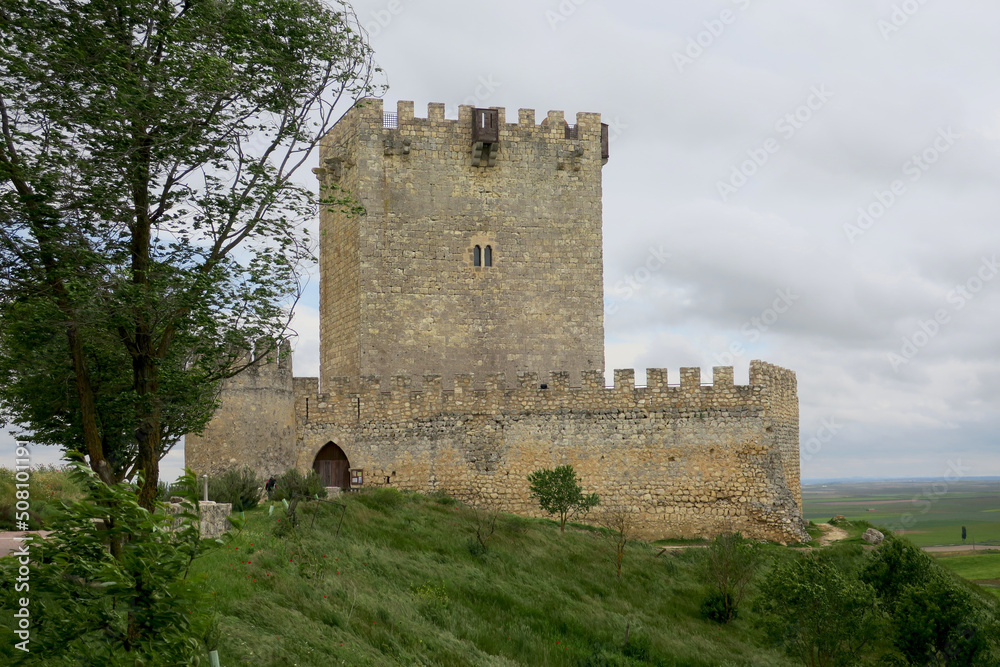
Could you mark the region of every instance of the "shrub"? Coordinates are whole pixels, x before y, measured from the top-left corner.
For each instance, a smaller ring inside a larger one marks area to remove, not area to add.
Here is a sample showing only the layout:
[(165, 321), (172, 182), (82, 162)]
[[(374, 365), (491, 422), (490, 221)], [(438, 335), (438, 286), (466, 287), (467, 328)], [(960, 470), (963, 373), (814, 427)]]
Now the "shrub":
[(761, 553), (758, 545), (743, 538), (739, 532), (719, 534), (708, 547), (704, 573), (704, 577), (712, 588), (712, 592), (702, 605), (702, 613), (717, 622), (726, 623), (736, 618), (738, 609), (761, 562)]
[(596, 492), (585, 496), (572, 466), (566, 465), (551, 469), (541, 469), (528, 474), (531, 495), (538, 500), (541, 509), (550, 514), (558, 516), (561, 531), (564, 531), (567, 520), (576, 513), (585, 513), (599, 504), (599, 498)]
[[(79, 487), (88, 489), (83, 501), (63, 502), (51, 521), (52, 534), (31, 544), (32, 568), (30, 587), (31, 613), (30, 656), (44, 656), (44, 665), (79, 665), (83, 656), (87, 664), (118, 665), (197, 664), (201, 654), (200, 643), (211, 622), (205, 588), (187, 577), (190, 564), (210, 541), (202, 542), (192, 521), (195, 517), (189, 504), (180, 515), (147, 511), (138, 504), (135, 490), (126, 484), (107, 486), (82, 462), (70, 474)], [(11, 631), (17, 627), (11, 613), (0, 621), (9, 637), (0, 646), (0, 663), (10, 664), (27, 655), (14, 648)], [(13, 586), (0, 587), (0, 607), (13, 610), (24, 593), (15, 591)], [(19, 565), (15, 558), (0, 559), (0, 579), (14, 582)], [(105, 529), (107, 519), (111, 519), (112, 530)]]
[(825, 665), (862, 665), (870, 649), (884, 633), (887, 621), (878, 606), (874, 589), (869, 585), (858, 580), (855, 573), (842, 571), (832, 562), (812, 554), (803, 555), (773, 568), (763, 586), (758, 608), (761, 614), (758, 620), (770, 641), (785, 648), (787, 652), (806, 664)]
[[(48, 519), (60, 500), (77, 500), (82, 497), (82, 490), (78, 484), (72, 480), (67, 468), (43, 465), (32, 469), (29, 474), (28, 481), (29, 503), (28, 518), (29, 530), (37, 530), (45, 528)], [(14, 469), (0, 468), (0, 530), (15, 530), (17, 526), (15, 519), (17, 482)]]
[(727, 593), (721, 593), (713, 591), (708, 596), (703, 602), (700, 608), (701, 614), (705, 617), (715, 622), (724, 624), (736, 619), (738, 614), (738, 606), (735, 600)]
[(986, 656), (991, 642), (995, 641), (997, 632), (995, 625), (981, 603), (964, 586), (919, 548), (905, 540), (888, 534), (880, 547), (869, 553), (859, 578), (871, 585), (892, 618), (892, 639), (895, 646), (910, 664), (960, 665), (996, 664), (995, 658)]
[(292, 500), (296, 495), (305, 499), (311, 499), (315, 497), (326, 498), (327, 494), (326, 490), (315, 471), (310, 471), (307, 475), (303, 475), (298, 469), (292, 468), (287, 470), (278, 477), (273, 499), (278, 501), (283, 500)]
[[(0, 530), (14, 530), (17, 528), (16, 517), (17, 513), (14, 501), (0, 501)], [(44, 526), (44, 522), (40, 512), (42, 504), (33, 500), (30, 504), (30, 508), (27, 513), (28, 530), (41, 530)]]
[(232, 503), (232, 511), (246, 511), (254, 508), (259, 504), (263, 484), (254, 472), (248, 468), (243, 468), (238, 470), (228, 470), (220, 476), (209, 478), (209, 498), (215, 502), (226, 503)]
[(911, 543), (894, 536), (886, 536), (885, 541), (871, 553), (860, 575), (861, 580), (872, 586), (876, 593), (889, 608), (893, 607), (902, 594), (905, 586), (922, 584), (931, 574), (934, 564), (928, 555)]
[(442, 491), (434, 491), (428, 496), (440, 505), (450, 507), (458, 504), (458, 500), (450, 496), (446, 493)]
[(972, 665), (993, 663), (977, 661), (987, 649), (986, 625), (969, 592), (961, 588), (947, 573), (936, 569), (919, 584), (906, 586), (893, 610), (894, 644), (912, 664)]
[(466, 543), (467, 551), (473, 556), (479, 558), (485, 558), (488, 554), (488, 548), (475, 538), (473, 537), (469, 537)]
[(478, 493), (467, 501), (470, 511), (469, 515), (473, 534), (483, 553), (487, 553), (491, 541), (496, 531), (498, 523), (505, 505), (504, 498), (492, 498), (483, 493)]
[(615, 567), (618, 580), (622, 579), (622, 566), (628, 543), (634, 540), (636, 531), (636, 518), (628, 506), (618, 504), (605, 507), (598, 518), (598, 523), (606, 530), (601, 535), (612, 549), (612, 560)]

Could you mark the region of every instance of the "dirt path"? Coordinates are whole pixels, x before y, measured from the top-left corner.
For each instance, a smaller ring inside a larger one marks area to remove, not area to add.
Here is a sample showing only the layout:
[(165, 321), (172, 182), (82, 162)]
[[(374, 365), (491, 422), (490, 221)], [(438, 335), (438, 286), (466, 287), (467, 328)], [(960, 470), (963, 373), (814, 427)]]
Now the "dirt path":
[(843, 529), (827, 523), (823, 523), (819, 524), (815, 524), (824, 532), (819, 538), (819, 546), (827, 546), (833, 542), (846, 539), (850, 536), (847, 531)]
[(984, 551), (993, 551), (1000, 550), (1000, 546), (988, 545), (976, 545), (973, 549), (973, 545), (952, 545), (950, 546), (934, 546), (922, 547), (923, 551), (931, 553), (942, 553), (946, 552), (957, 553), (966, 553), (970, 554), (977, 553)]
[[(5, 556), (16, 549), (20, 548), (22, 541), (14, 539), (16, 537), (22, 537), (27, 533), (19, 531), (6, 531), (0, 533), (0, 557)], [(44, 536), (48, 535), (50, 531), (30, 531), (34, 534)]]

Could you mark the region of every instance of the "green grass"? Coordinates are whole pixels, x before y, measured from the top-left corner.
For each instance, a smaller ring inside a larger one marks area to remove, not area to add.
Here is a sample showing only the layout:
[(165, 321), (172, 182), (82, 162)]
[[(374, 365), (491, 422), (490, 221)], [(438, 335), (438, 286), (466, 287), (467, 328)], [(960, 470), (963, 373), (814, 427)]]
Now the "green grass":
[[(479, 556), (471, 546), (473, 513), (464, 506), (420, 495), (385, 491), (345, 496), (346, 511), (340, 536), (334, 536), (341, 509), (329, 503), (302, 508), (299, 530), (279, 538), (285, 514), (279, 503), (271, 517), (266, 506), (247, 513), (248, 524), (240, 535), (197, 561), (192, 571), (213, 592), (222, 630), (220, 657), (223, 665), (425, 665), (466, 667), (470, 665), (614, 665), (738, 666), (795, 664), (780, 653), (761, 647), (749, 603), (737, 621), (721, 628), (698, 615), (703, 592), (698, 573), (703, 549), (659, 555), (660, 549), (638, 541), (628, 549), (621, 583), (615, 578), (610, 549), (598, 531), (568, 527), (564, 534), (550, 521), (504, 516), (488, 553)], [(792, 553), (780, 547), (767, 547), (778, 559)], [(631, 629), (629, 647), (623, 647), (626, 625)]]
[(939, 563), (966, 579), (974, 581), (989, 580), (1000, 580), (1000, 552), (993, 551), (974, 554), (951, 555), (946, 553), (940, 554), (935, 554)]
[(841, 514), (852, 520), (865, 520), (876, 526), (903, 527), (899, 533), (919, 546), (962, 545), (961, 526), (967, 526), (969, 546), (973, 540), (980, 544), (1000, 544), (1000, 517), (996, 513), (1000, 508), (1000, 481), (960, 480), (947, 482), (912, 482), (900, 481), (892, 482), (809, 485), (803, 487), (803, 512), (806, 519), (821, 522), (829, 520), (833, 515)]

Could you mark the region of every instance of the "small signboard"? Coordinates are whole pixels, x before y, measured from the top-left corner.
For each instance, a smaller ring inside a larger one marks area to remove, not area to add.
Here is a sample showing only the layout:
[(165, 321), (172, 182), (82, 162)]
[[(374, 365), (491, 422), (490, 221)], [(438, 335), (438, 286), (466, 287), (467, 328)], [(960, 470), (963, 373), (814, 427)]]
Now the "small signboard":
[(350, 488), (360, 488), (363, 484), (363, 469), (359, 468), (350, 468)]

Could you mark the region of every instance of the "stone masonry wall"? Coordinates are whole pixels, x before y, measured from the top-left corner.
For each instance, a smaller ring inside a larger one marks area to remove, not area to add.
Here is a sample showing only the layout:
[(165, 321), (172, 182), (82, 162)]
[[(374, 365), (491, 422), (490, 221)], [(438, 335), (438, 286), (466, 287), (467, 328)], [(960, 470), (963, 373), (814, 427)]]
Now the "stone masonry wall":
[(198, 475), (207, 474), (214, 475), (229, 469), (247, 466), (266, 478), (269, 474), (282, 472), (290, 467), (295, 459), (296, 427), (294, 409), (294, 392), (290, 351), (286, 343), (278, 355), (273, 355), (263, 363), (251, 366), (233, 378), (223, 382), (220, 397), (221, 405), (201, 435), (188, 434), (185, 438), (185, 464)]
[(735, 528), (748, 535), (785, 542), (807, 539), (800, 511), (796, 380), (793, 372), (754, 360), (751, 366), (751, 386), (734, 386), (731, 367), (715, 367), (712, 386), (701, 385), (700, 369), (681, 369), (680, 386), (669, 386), (665, 369), (648, 369), (648, 387), (635, 388), (633, 371), (615, 371), (615, 387), (606, 389), (601, 372), (584, 372), (581, 388), (569, 388), (568, 373), (553, 373), (547, 389), (540, 389), (536, 374), (519, 374), (517, 389), (507, 389), (500, 375), (489, 377), (484, 390), (474, 390), (472, 376), (456, 377), (454, 391), (442, 391), (440, 376), (427, 376), (418, 392), (405, 377), (396, 377), (387, 392), (375, 378), (364, 378), (354, 387), (344, 378), (333, 380), (334, 392), (318, 395), (316, 378), (296, 378), (299, 468), (309, 469), (317, 452), (329, 441), (343, 448), (353, 467), (364, 468), (368, 487), (382, 485), (427, 492), (439, 490), (467, 500), (482, 492), (514, 513), (540, 515), (537, 505), (530, 497), (526, 475), (535, 469), (572, 464), (587, 492), (597, 491), (605, 504), (627, 505), (635, 512), (644, 538), (704, 536)]
[[(472, 166), (472, 106), (460, 106), (457, 120), (444, 119), (444, 104), (429, 104), (427, 119), (414, 116), (413, 102), (398, 102), (398, 127), (384, 127), (382, 101), (373, 98), (351, 109), (323, 139), (318, 175), (325, 192), (341, 190), (353, 194), (367, 212), (359, 216), (325, 208), (321, 215), (321, 374), (325, 387), (334, 376), (441, 374), (450, 381), (452, 374), (505, 372), (511, 378), (518, 372), (603, 368), (603, 309), (600, 115), (577, 113), (575, 138), (569, 138), (563, 112), (553, 110), (536, 126), (534, 110), (520, 109), (517, 123), (507, 123), (504, 109), (499, 109), (499, 152), (494, 166)], [(491, 246), (493, 266), (473, 267), (472, 252), (475, 245)]]

